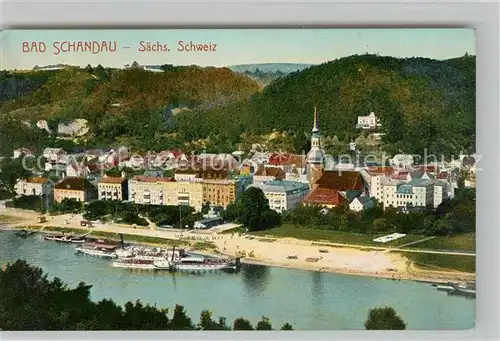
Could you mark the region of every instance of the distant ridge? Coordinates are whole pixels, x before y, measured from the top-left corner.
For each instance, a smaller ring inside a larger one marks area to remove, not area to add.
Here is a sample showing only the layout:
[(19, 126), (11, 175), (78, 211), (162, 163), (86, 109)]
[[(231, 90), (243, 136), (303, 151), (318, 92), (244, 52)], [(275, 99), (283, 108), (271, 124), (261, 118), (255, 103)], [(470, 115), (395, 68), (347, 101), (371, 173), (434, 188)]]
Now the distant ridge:
[(285, 73), (290, 73), (303, 70), (315, 64), (290, 63), (258, 63), (256, 64), (244, 64), (228, 66), (228, 68), (235, 72), (244, 72), (248, 71), (250, 72), (254, 72), (258, 69), (265, 73), (271, 73), (279, 71)]

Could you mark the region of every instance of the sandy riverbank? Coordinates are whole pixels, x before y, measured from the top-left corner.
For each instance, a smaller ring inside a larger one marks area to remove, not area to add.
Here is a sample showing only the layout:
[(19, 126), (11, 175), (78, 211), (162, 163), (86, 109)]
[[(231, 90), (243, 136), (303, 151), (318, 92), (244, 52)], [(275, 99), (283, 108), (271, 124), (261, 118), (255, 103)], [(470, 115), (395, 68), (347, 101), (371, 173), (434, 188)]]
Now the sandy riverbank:
[[(93, 228), (92, 230), (141, 236), (190, 241), (204, 241), (213, 243), (219, 253), (230, 256), (240, 256), (243, 252), (247, 255), (241, 259), (243, 263), (257, 264), (307, 270), (387, 278), (439, 282), (475, 280), (475, 275), (461, 272), (434, 271), (418, 269), (405, 257), (400, 254), (383, 250), (364, 250), (355, 248), (326, 246), (316, 247), (312, 241), (299, 240), (291, 238), (271, 239), (242, 236), (205, 231), (201, 233), (158, 230), (153, 227), (149, 228), (135, 228), (123, 225), (103, 224)], [(81, 216), (71, 215), (49, 216), (47, 222), (43, 224), (38, 223), (38, 216), (36, 212), (8, 209), (3, 213), (10, 218), (8, 222), (18, 217), (23, 220), (15, 224), (7, 223), (6, 226), (19, 227), (23, 225), (42, 226), (58, 226), (70, 229), (83, 229), (80, 225)], [(214, 254), (213, 252), (203, 251), (208, 254)]]

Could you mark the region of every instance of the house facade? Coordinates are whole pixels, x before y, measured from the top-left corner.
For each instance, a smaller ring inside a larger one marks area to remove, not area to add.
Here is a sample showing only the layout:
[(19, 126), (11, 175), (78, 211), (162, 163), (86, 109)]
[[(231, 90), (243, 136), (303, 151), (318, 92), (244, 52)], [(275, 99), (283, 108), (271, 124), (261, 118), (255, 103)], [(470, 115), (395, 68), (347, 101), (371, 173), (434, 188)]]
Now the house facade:
[(176, 205), (176, 197), (171, 194), (175, 192), (176, 185), (175, 180), (168, 178), (164, 178), (140, 176), (136, 176), (128, 181), (128, 200), (136, 204), (155, 205)]
[(381, 126), (379, 122), (379, 120), (376, 116), (374, 112), (371, 112), (369, 115), (365, 116), (358, 116), (358, 118), (356, 128), (361, 129), (373, 129)]
[(78, 201), (87, 202), (94, 200), (98, 198), (98, 191), (96, 187), (86, 179), (75, 177), (68, 177), (60, 182), (54, 186), (54, 201), (61, 202), (65, 199), (74, 199)]
[(351, 201), (349, 205), (349, 209), (355, 212), (359, 212), (370, 208), (374, 206), (374, 202), (373, 201), (370, 197), (366, 196), (360, 196), (355, 198)]
[(414, 159), (412, 155), (406, 154), (395, 154), (392, 159), (389, 159), (390, 165), (395, 168), (402, 169), (408, 169), (413, 166), (414, 160)]
[(84, 165), (82, 165), (76, 162), (71, 162), (73, 163), (68, 164), (65, 170), (66, 170), (66, 176), (69, 177), (80, 177), (85, 178), (90, 174), (90, 170), (88, 166)]
[(274, 180), (269, 182), (250, 185), (250, 187), (256, 187), (261, 189), (269, 202), (269, 207), (279, 213), (292, 209), (301, 204), (301, 203), (310, 191), (309, 185), (307, 183), (283, 180)]
[(46, 157), (47, 162), (52, 161), (59, 161), (61, 157), (66, 156), (67, 154), (63, 149), (59, 148), (45, 148), (42, 154), (45, 159)]
[(413, 180), (409, 182), (388, 185), (384, 186), (384, 199), (383, 201), (384, 209), (391, 206), (396, 208), (417, 207), (434, 207), (434, 181), (426, 179), (421, 179), (417, 180)]
[(137, 176), (128, 181), (128, 200), (136, 204), (153, 205), (185, 205), (193, 207), (196, 210), (201, 210), (203, 203), (203, 192), (202, 179), (182, 179), (150, 177)]
[(15, 188), (17, 195), (26, 196), (30, 196), (34, 195), (39, 196), (46, 196), (53, 199), (54, 184), (51, 180), (43, 177), (32, 177), (25, 179), (21, 179), (16, 183)]
[(35, 156), (33, 152), (29, 149), (25, 148), (18, 148), (13, 151), (13, 158), (19, 158), (24, 155), (24, 156), (29, 157), (33, 157)]
[(125, 178), (121, 177), (112, 177), (104, 176), (98, 183), (98, 200), (108, 200), (121, 201), (128, 200), (128, 182)]
[(262, 184), (270, 181), (279, 180), (284, 180), (286, 176), (286, 174), (284, 170), (280, 168), (276, 167), (266, 167), (262, 166), (257, 169), (257, 170), (253, 175), (253, 184)]

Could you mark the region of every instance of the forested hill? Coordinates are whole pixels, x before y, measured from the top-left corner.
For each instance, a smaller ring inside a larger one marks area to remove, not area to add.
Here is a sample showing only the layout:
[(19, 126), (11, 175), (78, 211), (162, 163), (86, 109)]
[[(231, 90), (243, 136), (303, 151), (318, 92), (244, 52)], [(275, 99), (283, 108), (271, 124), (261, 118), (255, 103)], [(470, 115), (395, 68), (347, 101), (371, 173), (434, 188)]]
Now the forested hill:
[(202, 112), (195, 112), (180, 116), (177, 125), (178, 129), (189, 133), (189, 139), (220, 133), (232, 139), (244, 132), (248, 134), (261, 134), (274, 130), (309, 133), (312, 125), (313, 106), (317, 105), (320, 118), (320, 127), (326, 136), (336, 136), (345, 143), (358, 134), (355, 128), (358, 116), (374, 112), (381, 118), (384, 132), (387, 132), (385, 148), (392, 152), (402, 151), (422, 154), (425, 147), (429, 152), (452, 154), (457, 155), (461, 150), (474, 149), (475, 139), (475, 56), (468, 56), (442, 61), (420, 58), (401, 59), (371, 55), (358, 55), (344, 58), (308, 68), (276, 80), (259, 93), (252, 96), (250, 101)]
[(468, 56), (442, 61), (420, 58), (401, 59), (371, 55), (360, 55), (347, 57), (291, 73), (275, 80), (263, 89), (258, 83), (243, 74), (236, 73), (227, 68), (176, 67), (165, 65), (164, 72), (151, 72), (135, 68), (123, 70), (107, 69), (102, 67), (72, 68), (56, 71), (35, 71), (18, 74), (3, 72), (0, 76), (0, 155), (11, 154), (14, 147), (41, 148), (47, 146), (47, 139), (54, 145), (54, 137), (48, 138), (45, 133), (20, 123), (26, 121), (47, 120), (51, 127), (59, 122), (82, 118), (88, 120), (90, 131), (85, 138), (86, 146), (113, 146), (124, 144), (143, 150), (158, 150), (170, 148), (199, 149), (208, 146), (215, 151), (227, 152), (239, 148), (238, 143), (254, 143), (254, 137), (276, 131), (287, 131), (296, 137), (300, 145), (307, 143), (306, 136), (311, 130), (313, 109), (317, 104), (320, 120), (320, 127), (324, 136), (335, 137), (344, 145), (360, 134), (356, 130), (357, 116), (374, 112), (382, 119), (383, 131), (387, 133), (383, 148), (389, 153), (401, 151), (422, 154), (426, 147), (428, 153), (456, 154), (463, 150), (474, 150), (475, 138), (475, 56)]
[[(46, 144), (47, 136), (42, 138), (40, 131), (19, 123), (29, 121), (33, 127), (37, 120), (46, 120), (51, 127), (57, 127), (58, 123), (82, 118), (88, 120), (90, 128), (89, 142), (98, 144), (142, 142), (140, 147), (145, 149), (154, 148), (154, 136), (158, 135), (158, 140), (166, 140), (160, 134), (166, 132), (177, 108), (207, 110), (248, 99), (250, 95), (260, 90), (259, 84), (244, 75), (238, 74), (226, 68), (187, 66), (176, 67), (166, 64), (164, 72), (150, 72), (138, 68), (120, 69), (107, 69), (99, 65), (93, 68), (89, 66), (85, 69), (74, 67), (56, 71), (0, 72), (0, 155), (12, 154), (12, 149), (24, 146), (28, 148), (38, 148)], [(147, 145), (148, 140), (152, 140), (151, 147)]]

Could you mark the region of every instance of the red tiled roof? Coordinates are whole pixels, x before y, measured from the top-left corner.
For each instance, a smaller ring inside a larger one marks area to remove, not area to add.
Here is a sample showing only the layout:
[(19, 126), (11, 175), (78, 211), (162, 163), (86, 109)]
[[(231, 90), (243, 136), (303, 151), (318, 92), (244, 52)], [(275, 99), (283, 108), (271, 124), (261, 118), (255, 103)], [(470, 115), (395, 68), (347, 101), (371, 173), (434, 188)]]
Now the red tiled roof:
[(400, 172), (398, 173), (393, 175), (392, 178), (392, 179), (401, 180), (406, 180), (408, 175), (411, 172)]
[(432, 165), (428, 165), (424, 166), (414, 166), (415, 170), (427, 172), (436, 172), (437, 168), (436, 166)]
[(24, 180), (28, 183), (33, 183), (42, 184), (49, 180), (48, 179), (43, 177), (32, 177)]
[(387, 176), (390, 176), (394, 174), (395, 170), (393, 167), (382, 167), (377, 166), (373, 167), (369, 167), (365, 170), (371, 175), (378, 175), (383, 174)]
[(356, 190), (363, 190), (364, 187), (361, 176), (359, 172), (351, 171), (340, 171), (336, 170), (334, 171), (327, 171), (323, 172), (322, 176), (318, 179), (314, 185), (314, 187), (318, 187), (337, 190), (339, 191)]
[(119, 184), (120, 184), (126, 180), (125, 178), (117, 177), (104, 177), (98, 182), (101, 183), (107, 183), (114, 184), (112, 183)]
[(274, 153), (270, 155), (268, 160), (268, 164), (277, 166), (280, 165), (294, 165), (300, 167), (305, 166), (306, 156), (302, 155), (291, 154), (279, 153)]
[(55, 185), (55, 189), (73, 190), (82, 191), (86, 189), (94, 188), (96, 186), (94, 186), (87, 180), (82, 178), (74, 177), (68, 177), (59, 183)]
[(259, 168), (254, 174), (254, 176), (271, 176), (277, 178), (283, 178), (286, 176), (285, 171), (280, 168), (276, 167), (259, 167)]
[(153, 182), (151, 183), (158, 182), (175, 182), (176, 180), (172, 178), (153, 177), (143, 176), (137, 176), (132, 179), (140, 182)]
[(303, 204), (318, 205), (328, 205), (337, 206), (346, 200), (340, 194), (338, 190), (326, 188), (316, 188), (311, 191), (304, 199), (302, 202)]

